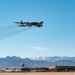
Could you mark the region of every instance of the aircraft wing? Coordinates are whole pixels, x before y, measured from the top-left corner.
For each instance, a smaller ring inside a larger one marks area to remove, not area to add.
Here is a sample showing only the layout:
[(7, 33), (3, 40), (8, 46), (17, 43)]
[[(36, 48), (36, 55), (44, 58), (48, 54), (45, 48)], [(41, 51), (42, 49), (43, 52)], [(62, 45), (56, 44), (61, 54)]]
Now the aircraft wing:
[(19, 24), (21, 22), (13, 22)]

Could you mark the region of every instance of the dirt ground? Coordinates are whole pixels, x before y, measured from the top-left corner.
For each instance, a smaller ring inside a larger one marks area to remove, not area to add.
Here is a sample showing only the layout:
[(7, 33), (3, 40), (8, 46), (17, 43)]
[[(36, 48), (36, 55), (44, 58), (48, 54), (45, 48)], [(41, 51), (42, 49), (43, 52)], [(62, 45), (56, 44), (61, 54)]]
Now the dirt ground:
[(0, 73), (0, 75), (75, 75), (75, 72), (29, 72), (31, 73), (27, 72), (29, 73)]

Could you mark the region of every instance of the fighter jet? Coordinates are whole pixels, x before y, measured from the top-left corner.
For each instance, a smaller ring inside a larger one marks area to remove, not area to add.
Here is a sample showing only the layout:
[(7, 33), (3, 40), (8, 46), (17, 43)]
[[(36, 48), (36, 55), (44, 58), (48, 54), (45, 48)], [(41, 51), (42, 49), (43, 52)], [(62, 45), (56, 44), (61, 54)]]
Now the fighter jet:
[(20, 27), (24, 27), (28, 26), (29, 27), (33, 26), (42, 27), (43, 25), (42, 26), (43, 22), (44, 21), (36, 22), (23, 22), (22, 20), (19, 22), (13, 22), (21, 25), (17, 25)]

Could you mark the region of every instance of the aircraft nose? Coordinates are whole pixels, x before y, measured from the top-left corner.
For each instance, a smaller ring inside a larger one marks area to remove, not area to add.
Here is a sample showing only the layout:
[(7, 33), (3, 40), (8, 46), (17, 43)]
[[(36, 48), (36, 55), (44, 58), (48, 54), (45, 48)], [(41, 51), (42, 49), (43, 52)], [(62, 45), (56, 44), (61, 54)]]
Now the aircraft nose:
[(44, 23), (42, 20), (41, 23)]

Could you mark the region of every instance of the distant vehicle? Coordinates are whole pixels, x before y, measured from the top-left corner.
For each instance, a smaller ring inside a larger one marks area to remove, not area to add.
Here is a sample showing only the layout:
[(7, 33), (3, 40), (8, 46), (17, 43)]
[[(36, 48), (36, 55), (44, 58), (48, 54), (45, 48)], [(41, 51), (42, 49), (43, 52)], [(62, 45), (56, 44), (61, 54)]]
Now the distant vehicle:
[(13, 22), (21, 25), (17, 25), (20, 27), (24, 27), (28, 26), (29, 27), (33, 26), (42, 27), (43, 25), (42, 26), (43, 22), (44, 21), (36, 22), (23, 22), (22, 20), (19, 22)]

